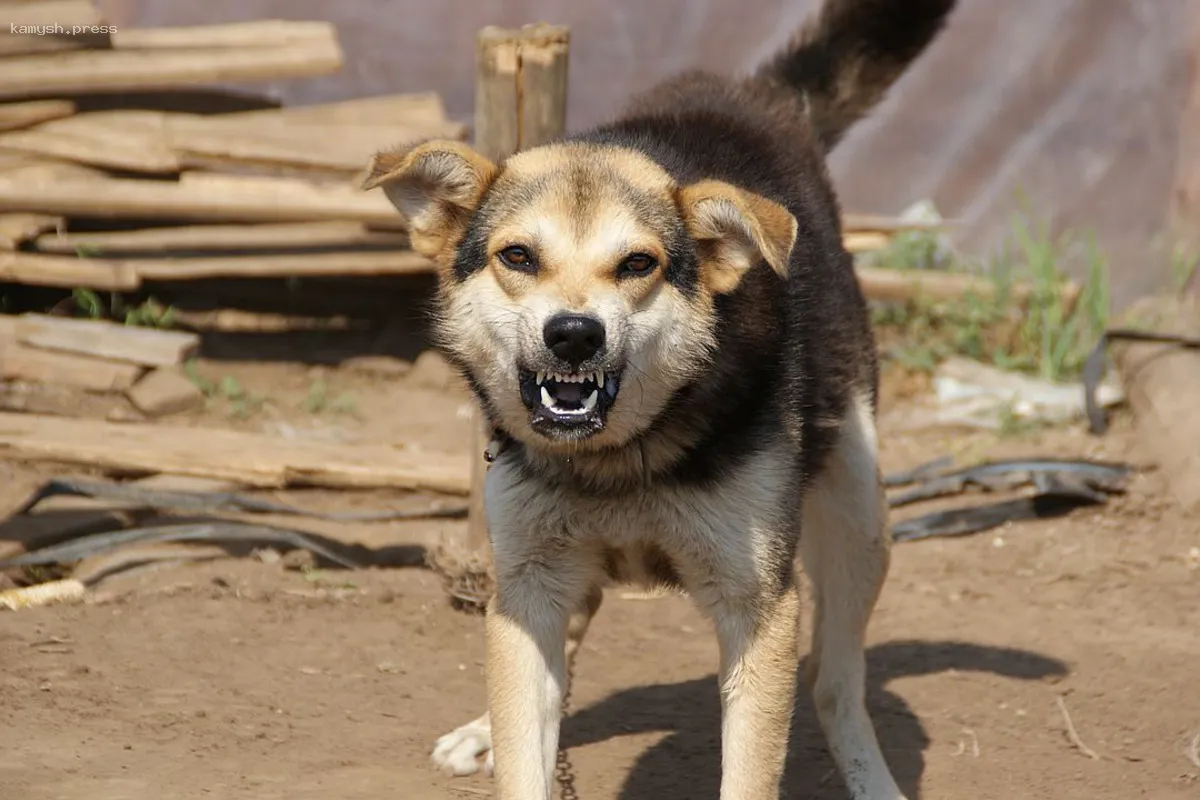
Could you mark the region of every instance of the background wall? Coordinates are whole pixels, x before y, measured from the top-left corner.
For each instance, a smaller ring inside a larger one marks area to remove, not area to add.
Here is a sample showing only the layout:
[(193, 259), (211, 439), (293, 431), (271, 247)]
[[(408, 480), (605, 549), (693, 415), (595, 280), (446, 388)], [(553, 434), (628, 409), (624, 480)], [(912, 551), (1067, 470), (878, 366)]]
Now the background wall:
[[(846, 140), (832, 156), (833, 171), (848, 209), (895, 213), (917, 200), (931, 198), (945, 215), (961, 222), (956, 238), (965, 247), (982, 252), (997, 245), (1009, 231), (1020, 194), (1039, 217), (1057, 229), (1094, 230), (1113, 263), (1115, 298), (1121, 303), (1170, 281), (1167, 252), (1174, 239), (1200, 227), (1200, 91), (1193, 92), (1200, 35), (1200, 0), (963, 0), (947, 32), (897, 87), (884, 106)], [(817, 3), (812, 0), (294, 0), (213, 0), (197, 5), (171, 0), (100, 0), (114, 24), (152, 26), (269, 18), (328, 19), (337, 24), (349, 63), (342, 76), (275, 87), (286, 102), (312, 102), (367, 94), (434, 89), (442, 93), (452, 114), (471, 117), (473, 34), (482, 25), (548, 21), (572, 26), (571, 126), (578, 129), (614, 113), (628, 95), (677, 70), (697, 66), (720, 70), (748, 70), (783, 43)]]

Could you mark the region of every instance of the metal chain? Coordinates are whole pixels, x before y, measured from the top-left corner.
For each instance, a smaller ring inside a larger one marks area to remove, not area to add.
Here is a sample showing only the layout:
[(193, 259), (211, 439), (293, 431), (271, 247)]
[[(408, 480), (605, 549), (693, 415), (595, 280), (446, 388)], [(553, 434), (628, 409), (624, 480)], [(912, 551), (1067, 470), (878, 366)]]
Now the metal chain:
[[(579, 796), (575, 785), (576, 777), (565, 748), (561, 745), (561, 736), (556, 759), (555, 775), (560, 788), (561, 800), (579, 800)], [(562, 700), (562, 715), (564, 719), (567, 715), (570, 699), (570, 688), (569, 685)]]

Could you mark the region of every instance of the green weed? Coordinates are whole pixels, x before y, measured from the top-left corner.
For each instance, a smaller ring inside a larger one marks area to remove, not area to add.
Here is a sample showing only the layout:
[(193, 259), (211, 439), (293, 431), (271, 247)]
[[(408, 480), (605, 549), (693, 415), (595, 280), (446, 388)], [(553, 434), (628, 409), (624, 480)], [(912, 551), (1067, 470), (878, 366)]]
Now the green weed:
[[(1006, 369), (1034, 374), (1055, 382), (1078, 376), (1088, 352), (1107, 324), (1110, 304), (1108, 266), (1093, 237), (1069, 234), (1054, 238), (1046, 225), (1035, 224), (1027, 214), (1015, 218), (1010, 236), (998, 256), (984, 263), (953, 255), (942, 268), (986, 276), (994, 289), (985, 297), (973, 295), (952, 301), (934, 303), (923, 297), (901, 306), (895, 304), (876, 306), (874, 317), (886, 354), (906, 368), (930, 372), (944, 359), (957, 354)], [(916, 231), (872, 260), (875, 265), (903, 269), (930, 269), (930, 254), (941, 253), (936, 234)], [(1078, 296), (1073, 301), (1064, 291), (1069, 273), (1085, 273)], [(1030, 298), (1022, 304), (1014, 301), (1013, 290), (1018, 282), (1029, 286)]]

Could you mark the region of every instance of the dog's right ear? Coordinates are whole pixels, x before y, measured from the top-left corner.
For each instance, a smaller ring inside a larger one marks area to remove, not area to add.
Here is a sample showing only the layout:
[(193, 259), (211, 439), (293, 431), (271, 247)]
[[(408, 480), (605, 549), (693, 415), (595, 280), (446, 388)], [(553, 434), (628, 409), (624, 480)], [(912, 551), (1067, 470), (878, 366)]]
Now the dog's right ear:
[(386, 196), (409, 221), (409, 233), (413, 250), (433, 259), (455, 245), (464, 233), (466, 223), (499, 171), (495, 164), (466, 145), (456, 141), (430, 141), (409, 150), (384, 151), (372, 157), (363, 186), (364, 190), (382, 187)]

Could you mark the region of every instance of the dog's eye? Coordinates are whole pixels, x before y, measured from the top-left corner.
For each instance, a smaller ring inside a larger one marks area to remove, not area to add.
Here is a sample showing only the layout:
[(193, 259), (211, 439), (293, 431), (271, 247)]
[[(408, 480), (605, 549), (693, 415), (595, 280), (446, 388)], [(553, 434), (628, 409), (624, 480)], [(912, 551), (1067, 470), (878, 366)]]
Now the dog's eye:
[(522, 271), (529, 271), (535, 268), (533, 257), (526, 248), (518, 246), (511, 246), (499, 251), (499, 259), (507, 266), (514, 269)]
[(648, 274), (657, 266), (656, 260), (650, 255), (638, 253), (629, 256), (618, 266), (618, 275), (640, 276)]

